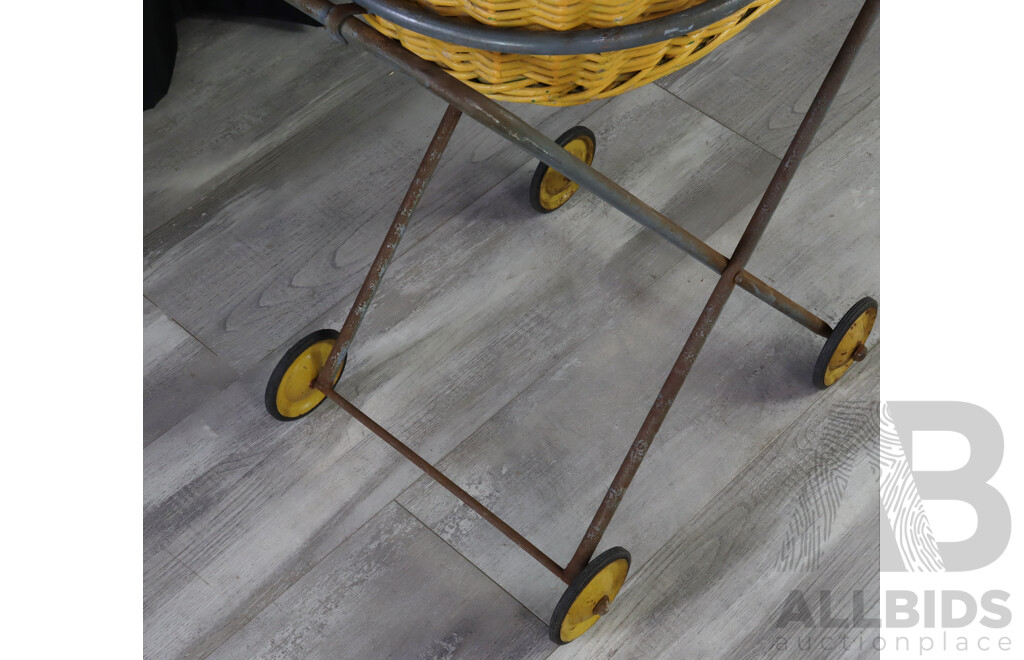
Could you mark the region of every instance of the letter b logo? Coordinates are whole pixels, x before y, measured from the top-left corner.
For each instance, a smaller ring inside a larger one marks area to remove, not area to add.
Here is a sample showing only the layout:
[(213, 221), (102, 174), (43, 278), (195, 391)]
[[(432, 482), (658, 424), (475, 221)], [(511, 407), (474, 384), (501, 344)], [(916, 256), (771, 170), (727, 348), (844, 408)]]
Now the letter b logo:
[[(882, 510), (889, 523), (882, 528), (881, 571), (925, 571), (929, 570), (968, 571), (988, 566), (1003, 553), (1009, 541), (1011, 525), (1009, 508), (1001, 494), (987, 482), (999, 468), (1003, 454), (1003, 434), (995, 418), (980, 406), (962, 402), (936, 402), (905, 401), (889, 402), (882, 410), (880, 455)], [(939, 471), (913, 470), (913, 433), (921, 431), (949, 431), (958, 433), (967, 440), (970, 450), (968, 462), (957, 470)], [(921, 502), (928, 500), (954, 500), (968, 503), (977, 514), (977, 529), (972, 537), (958, 542), (941, 542), (934, 538)]]

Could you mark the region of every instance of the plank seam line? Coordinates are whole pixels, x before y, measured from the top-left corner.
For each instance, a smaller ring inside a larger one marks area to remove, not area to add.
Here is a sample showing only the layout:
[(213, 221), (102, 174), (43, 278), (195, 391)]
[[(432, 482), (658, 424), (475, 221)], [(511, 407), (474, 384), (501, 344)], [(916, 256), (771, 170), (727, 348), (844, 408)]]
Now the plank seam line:
[[(741, 133), (721, 120), (713, 116), (699, 107), (687, 101), (671, 90), (661, 85), (663, 80), (653, 82), (656, 86), (678, 99), (698, 112), (708, 117), (728, 130), (734, 133), (761, 150), (771, 155), (777, 160), (781, 160), (781, 158), (767, 149)], [(804, 158), (808, 157), (849, 123), (874, 102), (880, 98), (880, 94), (874, 94), (863, 106), (858, 109), (847, 119), (826, 135), (819, 131), (819, 138), (818, 143), (814, 145), (805, 152)], [(819, 84), (826, 74), (822, 74), (819, 78), (813, 80)], [(861, 47), (861, 53), (868, 44), (866, 43)], [(878, 24), (872, 30), (878, 32)], [(873, 38), (868, 39), (869, 44)], [(861, 61), (858, 56), (857, 62)], [(877, 34), (874, 38), (878, 39)]]
[(168, 553), (174, 561), (183, 567), (198, 578), (209, 587), (220, 593), (220, 590), (215, 587), (210, 583), (200, 574), (190, 566), (176, 554), (172, 554)]
[[(151, 303), (160, 313), (164, 315), (172, 322), (180, 328), (193, 339), (213, 355), (219, 358), (222, 357), (214, 351), (194, 334), (164, 310), (144, 292), (144, 299)], [(236, 374), (235, 380), (237, 380), (239, 372), (228, 364), (228, 365)]]
[(464, 554), (439, 535), (435, 530), (402, 504), (396, 499), (390, 500), (397, 505), (425, 528), (429, 532), (461, 557), (487, 580), (496, 586), (522, 607), (546, 627), (547, 623), (533, 612), (530, 608), (505, 589), (502, 585), (488, 575), (482, 568), (477, 565)]
[(390, 502), (388, 502), (344, 538), (315, 562), (308, 567), (306, 571), (299, 575), (284, 589), (259, 610), (250, 617), (230, 635), (203, 657), (209, 657), (213, 655), (223, 646), (246, 629), (250, 623), (267, 609), (275, 605), (276, 601), (293, 589), (299, 580), (309, 574), (341, 546), (377, 518)]
[[(713, 116), (703, 109), (686, 100), (671, 90), (661, 86), (658, 82), (653, 83), (657, 88), (666, 93), (704, 117), (706, 117), (730, 133), (738, 137), (743, 141), (749, 144), (759, 151), (771, 157), (774, 161), (778, 162), (782, 161), (780, 157), (742, 133), (737, 129), (729, 125), (723, 121)], [(809, 150), (805, 155), (810, 154)]]

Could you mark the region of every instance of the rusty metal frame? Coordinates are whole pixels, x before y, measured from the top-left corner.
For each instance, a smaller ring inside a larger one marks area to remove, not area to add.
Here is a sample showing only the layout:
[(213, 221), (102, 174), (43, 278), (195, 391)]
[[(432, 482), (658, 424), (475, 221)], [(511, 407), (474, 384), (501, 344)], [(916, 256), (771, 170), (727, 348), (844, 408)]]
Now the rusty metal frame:
[(463, 112), (449, 104), (432, 138), (389, 230), (368, 272), (346, 319), (333, 348), (319, 374), (317, 382), (320, 386), (332, 389), (338, 371), (344, 362), (349, 348), (381, 281), (394, 257), (405, 230), (433, 174)]
[[(744, 270), (851, 66), (879, 14), (879, 0), (865, 2), (731, 257), (727, 258), (568, 152), (501, 106), (452, 77), (436, 65), (422, 60), (353, 17), (365, 11), (353, 4), (335, 5), (328, 0), (285, 0), (322, 23), (336, 39), (363, 46), (450, 103), (342, 328), (338, 341), (313, 386), (470, 507), (560, 579), (569, 584), (588, 563), (734, 288), (740, 287), (808, 329), (827, 338), (833, 329), (823, 320)], [(579, 184), (632, 219), (650, 229), (721, 275), (571, 560), (564, 568), (345, 398), (334, 391), (332, 383), (347, 354), (348, 349), (391, 260), (406, 227), (460, 117), (463, 112)]]

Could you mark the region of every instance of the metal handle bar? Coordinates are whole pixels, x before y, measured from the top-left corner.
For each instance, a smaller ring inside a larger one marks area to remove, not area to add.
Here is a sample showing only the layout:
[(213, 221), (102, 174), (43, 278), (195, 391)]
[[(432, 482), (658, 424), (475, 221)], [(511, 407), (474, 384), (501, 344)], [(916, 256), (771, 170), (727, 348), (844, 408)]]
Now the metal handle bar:
[[(673, 14), (621, 27), (564, 31), (534, 31), (516, 28), (496, 28), (438, 15), (407, 0), (359, 0), (358, 4), (370, 13), (414, 32), (450, 43), (497, 52), (536, 55), (572, 55), (610, 52), (658, 43), (702, 29), (736, 12), (750, 4), (752, 0), (710, 0)], [(333, 4), (328, 0), (286, 0), (308, 15), (322, 22)]]

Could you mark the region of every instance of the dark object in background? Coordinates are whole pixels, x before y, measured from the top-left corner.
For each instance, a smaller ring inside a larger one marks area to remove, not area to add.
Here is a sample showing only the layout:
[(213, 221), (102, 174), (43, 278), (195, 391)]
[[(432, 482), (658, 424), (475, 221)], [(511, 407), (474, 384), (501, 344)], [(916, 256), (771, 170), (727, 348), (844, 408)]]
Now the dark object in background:
[(144, 11), (144, 109), (151, 109), (165, 95), (169, 87), (176, 57), (177, 43), (175, 23), (183, 17), (195, 14), (230, 15), (275, 19), (315, 26), (320, 24), (281, 0), (147, 0), (143, 3)]

